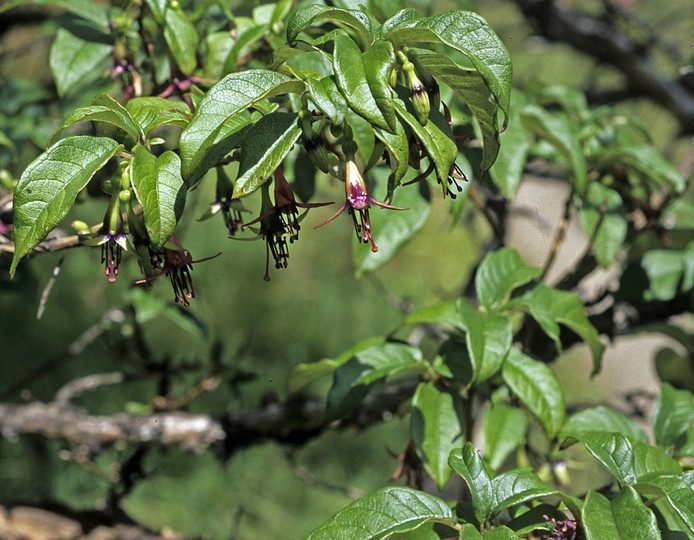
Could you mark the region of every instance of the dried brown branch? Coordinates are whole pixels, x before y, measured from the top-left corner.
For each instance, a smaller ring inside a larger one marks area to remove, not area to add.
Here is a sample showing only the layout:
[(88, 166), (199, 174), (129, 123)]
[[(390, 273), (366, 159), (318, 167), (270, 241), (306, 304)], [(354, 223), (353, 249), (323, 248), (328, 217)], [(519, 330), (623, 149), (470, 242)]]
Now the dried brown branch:
[(626, 89), (629, 96), (644, 96), (672, 111), (679, 122), (683, 133), (690, 134), (694, 133), (694, 93), (684, 78), (669, 79), (657, 70), (649, 55), (649, 44), (641, 44), (605, 20), (560, 7), (555, 0), (513, 0), (520, 8), (525, 17), (532, 23), (536, 31), (548, 40), (567, 43), (579, 51), (584, 53), (614, 67), (626, 77)]
[(205, 415), (195, 415), (180, 411), (166, 411), (143, 415), (136, 415), (123, 413), (105, 416), (92, 415), (71, 405), (68, 401), (79, 393), (98, 386), (117, 382), (118, 374), (112, 373), (92, 376), (72, 382), (59, 392), (60, 399), (48, 404), (36, 403), (17, 405), (0, 404), (0, 435), (9, 438), (32, 435), (48, 438), (57, 438), (94, 452), (114, 444), (178, 446), (185, 450), (199, 452), (214, 446), (224, 456), (229, 456), (238, 449), (270, 440), (291, 444), (301, 444), (328, 429), (361, 428), (390, 419), (413, 393), (417, 384), (417, 379), (400, 380), (387, 385), (370, 395), (355, 412), (341, 420), (324, 425), (325, 400), (303, 395), (290, 396), (286, 401), (270, 403), (256, 410), (230, 414), (218, 419)]
[(25, 435), (37, 435), (49, 438), (58, 438), (74, 444), (83, 445), (94, 451), (116, 443), (174, 445), (193, 451), (202, 451), (215, 442), (224, 438), (224, 434), (218, 422), (205, 415), (193, 415), (181, 412), (169, 412), (138, 416), (124, 413), (107, 416), (91, 416), (84, 411), (73, 407), (57, 404), (32, 403), (24, 405), (0, 405), (0, 431), (4, 437), (12, 438)]
[(63, 507), (43, 508), (23, 505), (9, 508), (0, 505), (0, 537), (4, 540), (165, 540), (180, 540), (180, 536), (167, 529), (158, 534), (146, 530), (130, 522), (126, 516), (121, 516), (124, 522), (120, 523), (99, 512), (76, 512)]

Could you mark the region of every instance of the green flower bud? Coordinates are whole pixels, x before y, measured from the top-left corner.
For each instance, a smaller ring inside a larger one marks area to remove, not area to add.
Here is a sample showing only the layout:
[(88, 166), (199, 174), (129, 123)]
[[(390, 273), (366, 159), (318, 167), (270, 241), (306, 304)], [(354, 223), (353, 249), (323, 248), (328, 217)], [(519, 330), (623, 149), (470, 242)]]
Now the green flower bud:
[(74, 231), (80, 236), (89, 234), (91, 232), (89, 226), (84, 221), (76, 220), (71, 223), (71, 225)]
[(428, 72), (419, 59), (415, 51), (407, 50), (407, 57), (413, 65), (416, 73), (426, 89), (429, 95), (430, 104), (431, 108), (438, 111), (440, 107), (440, 91), (438, 83), (432, 75)]
[(406, 75), (409, 89), (411, 93), (412, 104), (420, 124), (424, 126), (427, 124), (430, 110), (430, 103), (428, 91), (417, 75), (413, 63), (408, 61), (403, 64), (403, 70)]
[(130, 201), (132, 196), (132, 191), (129, 189), (123, 189), (119, 194), (119, 198), (122, 203), (126, 203)]

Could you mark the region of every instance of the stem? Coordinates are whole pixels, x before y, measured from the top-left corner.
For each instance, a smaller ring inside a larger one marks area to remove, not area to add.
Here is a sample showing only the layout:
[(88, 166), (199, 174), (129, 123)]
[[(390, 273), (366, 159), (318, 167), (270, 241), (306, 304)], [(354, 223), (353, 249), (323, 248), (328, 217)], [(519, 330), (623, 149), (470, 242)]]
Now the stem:
[(496, 238), (502, 247), (504, 244), (504, 232), (499, 222), (493, 212), (488, 207), (482, 199), (479, 193), (474, 186), (471, 186), (468, 191), (468, 195), (483, 215), (491, 227)]
[(569, 195), (566, 201), (563, 215), (560, 218), (557, 229), (549, 255), (548, 259), (545, 263), (540, 280), (543, 280), (554, 261), (562, 244), (565, 239), (569, 216), (573, 198), (573, 190)]

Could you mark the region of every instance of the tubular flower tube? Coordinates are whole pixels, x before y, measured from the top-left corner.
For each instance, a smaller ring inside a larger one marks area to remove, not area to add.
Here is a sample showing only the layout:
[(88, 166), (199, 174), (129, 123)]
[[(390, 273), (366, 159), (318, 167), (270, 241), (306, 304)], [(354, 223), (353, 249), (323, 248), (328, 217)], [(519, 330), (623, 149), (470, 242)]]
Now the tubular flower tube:
[(379, 202), (372, 198), (368, 193), (365, 182), (355, 162), (351, 159), (347, 161), (345, 168), (345, 182), (346, 202), (335, 214), (319, 225), (316, 228), (320, 227), (335, 219), (339, 215), (346, 209), (352, 216), (356, 234), (358, 241), (365, 243), (371, 243), (371, 248), (372, 252), (377, 252), (378, 248), (375, 243), (372, 233), (369, 212), (370, 202), (384, 208), (395, 210), (407, 210), (407, 208), (396, 207)]

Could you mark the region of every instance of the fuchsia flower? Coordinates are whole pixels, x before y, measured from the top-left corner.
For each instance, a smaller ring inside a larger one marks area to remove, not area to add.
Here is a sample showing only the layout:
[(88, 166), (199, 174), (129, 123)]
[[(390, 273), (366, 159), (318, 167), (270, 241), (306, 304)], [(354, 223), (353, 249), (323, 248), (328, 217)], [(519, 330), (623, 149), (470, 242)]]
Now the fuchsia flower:
[(176, 302), (180, 302), (187, 308), (190, 304), (189, 299), (194, 298), (195, 294), (191, 275), (192, 265), (201, 262), (212, 259), (220, 255), (219, 253), (211, 257), (204, 258), (199, 260), (193, 260), (189, 251), (184, 249), (173, 234), (167, 243), (162, 249), (161, 254), (153, 255), (150, 260), (155, 270), (160, 270), (157, 274), (142, 280), (137, 281), (136, 284), (142, 284), (150, 282), (164, 275), (168, 275), (174, 292)]
[(127, 237), (124, 226), (120, 203), (120, 192), (115, 192), (112, 196), (101, 227), (96, 234), (92, 234), (84, 224), (85, 230), (80, 233), (84, 244), (90, 246), (101, 246), (101, 264), (105, 264), (105, 273), (111, 283), (115, 282), (119, 271), (119, 267), (121, 260), (122, 250), (127, 250)]
[(359, 241), (365, 243), (370, 242), (372, 252), (377, 252), (378, 249), (373, 238), (372, 233), (369, 212), (370, 203), (373, 203), (381, 207), (394, 210), (407, 210), (407, 208), (396, 207), (383, 203), (377, 201), (370, 196), (367, 190), (365, 182), (356, 164), (353, 160), (347, 160), (345, 168), (345, 182), (346, 202), (335, 214), (319, 225), (316, 228), (320, 227), (335, 219), (339, 215), (346, 209), (352, 216), (356, 234)]
[(260, 222), (260, 236), (266, 240), (266, 270), (264, 280), (269, 281), (269, 255), (272, 254), (276, 269), (287, 268), (289, 255), (287, 240), (291, 243), (298, 239), (300, 227), (299, 223), (300, 219), (298, 208), (313, 208), (333, 204), (333, 202), (319, 203), (301, 203), (297, 202), (291, 189), (280, 168), (274, 171), (274, 206), (270, 200), (269, 189), (266, 183), (261, 187), (262, 193), (261, 216), (243, 226), (245, 227)]
[(101, 237), (99, 244), (102, 248), (101, 263), (105, 265), (105, 273), (108, 278), (109, 282), (115, 282), (123, 250), (127, 251), (126, 236), (121, 219), (118, 229), (114, 231), (101, 232)]

